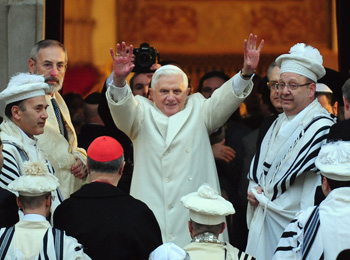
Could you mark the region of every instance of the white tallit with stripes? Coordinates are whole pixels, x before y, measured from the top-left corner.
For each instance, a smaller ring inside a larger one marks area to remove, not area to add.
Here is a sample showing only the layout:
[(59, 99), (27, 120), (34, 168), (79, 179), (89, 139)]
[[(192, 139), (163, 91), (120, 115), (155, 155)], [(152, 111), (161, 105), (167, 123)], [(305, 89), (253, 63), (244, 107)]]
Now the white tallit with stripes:
[[(320, 148), (322, 144), (326, 142), (326, 138), (330, 127), (335, 123), (335, 119), (321, 106), (317, 100), (315, 100), (294, 117), (288, 119), (284, 112), (280, 115), (271, 126), (263, 139), (260, 150), (256, 154), (252, 161), (248, 177), (250, 180), (248, 191), (252, 190), (260, 205), (255, 209), (248, 204), (247, 217), (249, 232), (247, 247), (245, 252), (261, 260), (270, 260), (273, 254), (283, 230), (299, 211), (313, 205), (316, 186), (321, 185), (321, 180), (317, 172), (314, 163)], [(255, 188), (258, 185), (262, 187), (263, 193), (258, 195)]]
[(339, 253), (344, 250), (350, 248), (350, 234), (349, 230), (350, 224), (350, 188), (337, 188), (332, 191), (320, 205), (319, 207), (311, 207), (306, 210), (300, 212), (297, 216), (286, 228), (280, 240), (273, 259), (276, 260), (283, 259), (308, 259), (312, 260), (325, 259), (336, 259)]

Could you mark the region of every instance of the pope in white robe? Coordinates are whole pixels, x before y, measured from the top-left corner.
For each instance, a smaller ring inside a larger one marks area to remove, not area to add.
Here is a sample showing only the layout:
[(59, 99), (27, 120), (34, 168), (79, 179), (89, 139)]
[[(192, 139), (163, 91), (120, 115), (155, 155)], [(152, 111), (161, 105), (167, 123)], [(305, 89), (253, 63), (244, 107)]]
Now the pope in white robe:
[(132, 62), (132, 45), (127, 52), (125, 43), (117, 44), (117, 55), (111, 50), (114, 67), (114, 73), (113, 84), (110, 84), (106, 95), (112, 116), (118, 128), (127, 134), (134, 144), (134, 169), (130, 194), (148, 205), (155, 215), (162, 231), (163, 242), (173, 242), (180, 246), (184, 246), (190, 242), (190, 237), (187, 230), (188, 213), (181, 205), (180, 198), (184, 195), (197, 190), (201, 184), (208, 183), (219, 190), (219, 186), (215, 163), (211, 149), (208, 135), (223, 124), (251, 91), (253, 84), (251, 79), (258, 62), (263, 42), (256, 48), (257, 37), (251, 35), (245, 46), (245, 59), (242, 71), (227, 82), (212, 95), (211, 99), (206, 99), (200, 94), (189, 95), (188, 80), (184, 72), (177, 67), (172, 65), (163, 66), (155, 72), (152, 78), (151, 98), (154, 102), (140, 96), (133, 96), (129, 87), (125, 84), (127, 76), (135, 66)]

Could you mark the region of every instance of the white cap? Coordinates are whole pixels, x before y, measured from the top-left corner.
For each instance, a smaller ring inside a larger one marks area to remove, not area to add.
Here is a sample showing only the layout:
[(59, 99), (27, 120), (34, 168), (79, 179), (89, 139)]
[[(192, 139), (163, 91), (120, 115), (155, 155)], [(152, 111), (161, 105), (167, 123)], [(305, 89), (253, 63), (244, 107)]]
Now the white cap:
[(21, 195), (26, 196), (40, 196), (45, 194), (51, 192), (51, 193), (57, 189), (59, 185), (58, 179), (53, 175), (48, 172), (48, 166), (42, 162), (25, 161), (24, 164), (24, 171), (20, 177), (11, 182), (8, 186), (10, 190), (17, 192)]
[(34, 97), (41, 96), (45, 96), (45, 91), (49, 89), (49, 85), (45, 82), (45, 78), (42, 76), (26, 73), (19, 73), (11, 78), (7, 86), (7, 88), (0, 93), (0, 99), (4, 100), (6, 105), (14, 102), (23, 100)]
[(322, 146), (320, 151), (316, 159), (315, 166), (320, 170), (322, 175), (332, 180), (341, 181), (350, 181), (350, 141), (337, 141), (335, 142), (327, 143)]
[(277, 65), (281, 68), (279, 73), (290, 72), (295, 73), (309, 78), (315, 82), (326, 74), (325, 68), (323, 66), (323, 59), (319, 51), (315, 48), (311, 46), (307, 46), (303, 43), (299, 43), (290, 48), (289, 54), (284, 54), (279, 56), (276, 60)]
[(325, 84), (321, 83), (320, 83), (316, 83), (316, 92), (332, 93), (334, 92)]
[(189, 214), (190, 218), (197, 223), (205, 225), (216, 225), (225, 222), (225, 218), (227, 215), (234, 214), (235, 212), (233, 205), (218, 194), (218, 192), (211, 188), (209, 184), (203, 184), (198, 190), (197, 192), (194, 192), (182, 197), (181, 201), (185, 207), (189, 209)]
[(156, 248), (150, 255), (149, 260), (185, 260), (190, 259), (188, 253), (183, 249), (172, 242), (168, 242), (161, 245)]

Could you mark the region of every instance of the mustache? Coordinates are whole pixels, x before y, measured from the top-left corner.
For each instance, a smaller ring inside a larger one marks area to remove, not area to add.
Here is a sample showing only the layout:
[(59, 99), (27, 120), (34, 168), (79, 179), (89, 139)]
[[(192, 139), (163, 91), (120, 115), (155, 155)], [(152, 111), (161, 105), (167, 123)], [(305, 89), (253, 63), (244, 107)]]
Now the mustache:
[(50, 81), (56, 81), (58, 84), (59, 82), (58, 78), (50, 76), (49, 76), (45, 78), (45, 82)]

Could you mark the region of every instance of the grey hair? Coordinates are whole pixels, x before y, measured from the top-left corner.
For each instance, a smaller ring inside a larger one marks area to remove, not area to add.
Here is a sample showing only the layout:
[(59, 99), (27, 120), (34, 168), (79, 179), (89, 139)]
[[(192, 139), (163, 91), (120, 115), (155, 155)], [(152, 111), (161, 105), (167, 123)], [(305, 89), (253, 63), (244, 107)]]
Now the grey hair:
[(160, 76), (179, 75), (182, 77), (182, 80), (185, 87), (187, 90), (188, 84), (188, 78), (186, 74), (178, 67), (173, 65), (165, 65), (160, 68), (153, 74), (151, 82), (151, 88), (154, 90), (156, 86)]
[(64, 45), (60, 42), (55, 40), (51, 40), (47, 39), (48, 40), (42, 40), (36, 43), (33, 47), (30, 54), (30, 59), (31, 59), (36, 62), (38, 58), (38, 54), (40, 50), (49, 47), (59, 47), (64, 51), (65, 55), (65, 61), (67, 64), (68, 60), (67, 51)]
[(275, 61), (271, 63), (267, 70), (267, 76), (268, 80), (269, 80), (271, 73), (271, 72), (275, 67), (279, 67)]
[(349, 79), (345, 81), (344, 85), (342, 87), (342, 94), (345, 99), (349, 102), (350, 102), (350, 77)]

